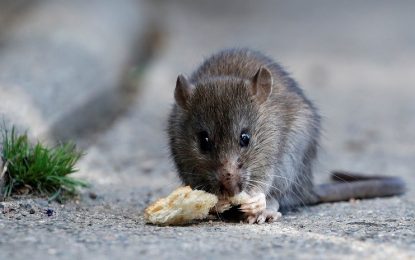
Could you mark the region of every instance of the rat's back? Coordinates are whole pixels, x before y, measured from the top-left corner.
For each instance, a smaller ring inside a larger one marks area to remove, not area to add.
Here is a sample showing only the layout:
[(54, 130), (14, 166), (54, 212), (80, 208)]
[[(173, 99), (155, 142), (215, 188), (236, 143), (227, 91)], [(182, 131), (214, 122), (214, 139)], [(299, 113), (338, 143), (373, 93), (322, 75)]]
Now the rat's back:
[(213, 77), (217, 77), (226, 76), (247, 79), (251, 79), (259, 69), (259, 67), (269, 64), (273, 64), (273, 61), (260, 53), (249, 49), (227, 49), (219, 52), (208, 58), (204, 62), (193, 74), (191, 78), (192, 81), (198, 81)]
[(214, 54), (205, 60), (191, 76), (190, 80), (194, 85), (198, 82), (207, 81), (220, 77), (231, 77), (239, 79), (251, 80), (258, 71), (260, 67), (265, 67), (270, 70), (273, 75), (275, 81), (279, 84), (281, 88), (285, 89), (289, 92), (293, 92), (297, 95), (301, 96), (301, 100), (312, 106), (311, 102), (307, 99), (301, 89), (297, 85), (296, 83), (280, 65), (272, 59), (260, 52), (247, 48), (235, 48), (233, 49), (226, 49)]

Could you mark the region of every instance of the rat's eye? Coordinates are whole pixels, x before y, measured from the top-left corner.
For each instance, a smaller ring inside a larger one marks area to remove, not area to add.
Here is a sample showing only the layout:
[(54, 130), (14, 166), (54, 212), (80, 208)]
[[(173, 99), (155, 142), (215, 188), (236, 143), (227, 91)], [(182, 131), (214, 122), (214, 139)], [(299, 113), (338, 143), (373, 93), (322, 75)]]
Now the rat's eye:
[(249, 145), (250, 137), (251, 137), (249, 133), (245, 130), (241, 132), (240, 139), (240, 145), (241, 147), (245, 147)]
[(209, 137), (207, 132), (205, 131), (203, 131), (198, 134), (199, 141), (200, 147), (200, 148), (203, 152), (207, 152), (213, 149), (213, 145)]

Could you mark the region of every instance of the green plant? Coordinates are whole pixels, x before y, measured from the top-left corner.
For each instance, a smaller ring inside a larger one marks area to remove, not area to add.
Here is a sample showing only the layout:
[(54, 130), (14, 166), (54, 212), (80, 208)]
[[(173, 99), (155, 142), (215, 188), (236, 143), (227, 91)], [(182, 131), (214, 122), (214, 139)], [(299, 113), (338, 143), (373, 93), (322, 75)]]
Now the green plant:
[(26, 133), (19, 135), (14, 127), (10, 130), (5, 127), (3, 128), (1, 156), (3, 163), (3, 170), (0, 170), (0, 180), (2, 184), (3, 197), (7, 197), (23, 188), (29, 189), (33, 193), (40, 195), (48, 195), (50, 200), (58, 199), (62, 199), (64, 195), (75, 195), (78, 187), (88, 187), (86, 182), (67, 176), (77, 171), (74, 167), (76, 163), (82, 155), (82, 152), (78, 151), (73, 143), (64, 143), (51, 148), (46, 147), (39, 142), (35, 144), (31, 144)]

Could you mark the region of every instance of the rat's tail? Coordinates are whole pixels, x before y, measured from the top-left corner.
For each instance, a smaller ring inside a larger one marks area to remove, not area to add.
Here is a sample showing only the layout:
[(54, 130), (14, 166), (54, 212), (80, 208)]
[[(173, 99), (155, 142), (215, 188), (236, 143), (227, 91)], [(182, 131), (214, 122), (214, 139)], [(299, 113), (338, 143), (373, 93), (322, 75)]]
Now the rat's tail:
[(369, 176), (341, 171), (333, 171), (331, 176), (332, 180), (336, 181), (335, 183), (316, 185), (314, 191), (318, 198), (318, 203), (342, 201), (353, 199), (361, 199), (379, 197), (385, 197), (389, 196), (400, 195), (404, 193), (406, 189), (405, 184), (402, 179), (397, 177), (377, 176)]

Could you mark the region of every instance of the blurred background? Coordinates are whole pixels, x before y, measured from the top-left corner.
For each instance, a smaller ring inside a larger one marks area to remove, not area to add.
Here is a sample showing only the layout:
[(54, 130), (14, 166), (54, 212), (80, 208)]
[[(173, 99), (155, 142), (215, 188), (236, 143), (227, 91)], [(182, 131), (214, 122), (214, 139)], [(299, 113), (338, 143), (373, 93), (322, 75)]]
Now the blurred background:
[(225, 47), (248, 47), (262, 51), (280, 62), (292, 75), (316, 104), (323, 116), (324, 136), (316, 177), (319, 182), (326, 180), (329, 169), (348, 169), (362, 172), (404, 176), (411, 184), (415, 184), (413, 176), (415, 147), (415, 33), (413, 29), (415, 5), (414, 1), (266, 1), (219, 1), (107, 0), (93, 1), (1, 0), (0, 5), (0, 111), (5, 121), (29, 130), (33, 137), (52, 143), (61, 140), (74, 140), (88, 153), (80, 164), (80, 175), (94, 183), (112, 189), (128, 186), (135, 190), (138, 186), (159, 187), (178, 185), (168, 154), (166, 138), (164, 131), (177, 74), (189, 74), (209, 55)]
[[(80, 200), (70, 201), (64, 205), (52, 204), (41, 198), (0, 203), (0, 244), (2, 255), (11, 259), (41, 259), (53, 255), (69, 259), (117, 259), (127, 257), (134, 259), (145, 254), (164, 259), (174, 257), (218, 259), (229, 254), (241, 258), (330, 258), (388, 258), (410, 259), (414, 258), (415, 165), (415, 1), (357, 0), (272, 1), (224, 0), (0, 0), (0, 120), (27, 130), (33, 138), (52, 144), (63, 140), (74, 140), (86, 153), (79, 163), (77, 176), (90, 182), (93, 186), (83, 192)], [(408, 185), (408, 193), (399, 197), (329, 204), (303, 208), (272, 225), (260, 226), (247, 226), (217, 222), (185, 227), (165, 228), (144, 225), (142, 211), (153, 200), (169, 193), (180, 184), (169, 156), (165, 129), (177, 76), (180, 72), (189, 75), (207, 57), (218, 50), (231, 47), (248, 47), (262, 51), (281, 63), (315, 103), (323, 117), (324, 134), (315, 173), (316, 183), (327, 182), (330, 169), (341, 169), (373, 174), (401, 176)], [(42, 211), (50, 207), (56, 212), (50, 218)], [(29, 207), (35, 207), (37, 214), (27, 214)]]

